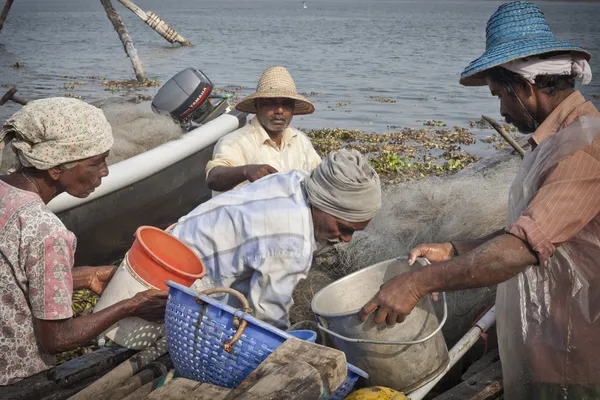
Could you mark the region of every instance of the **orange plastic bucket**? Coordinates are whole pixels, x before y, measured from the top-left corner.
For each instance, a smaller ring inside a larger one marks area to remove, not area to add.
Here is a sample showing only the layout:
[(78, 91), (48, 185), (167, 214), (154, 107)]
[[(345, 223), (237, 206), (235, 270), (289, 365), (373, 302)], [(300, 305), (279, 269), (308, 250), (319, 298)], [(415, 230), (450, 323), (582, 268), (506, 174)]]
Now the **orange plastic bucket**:
[(203, 263), (192, 249), (175, 237), (164, 231), (150, 226), (140, 226), (135, 233), (135, 240), (127, 255), (127, 261), (136, 274), (145, 282), (158, 289), (167, 290), (166, 281), (170, 280), (189, 287), (195, 280), (203, 278), (206, 272)]

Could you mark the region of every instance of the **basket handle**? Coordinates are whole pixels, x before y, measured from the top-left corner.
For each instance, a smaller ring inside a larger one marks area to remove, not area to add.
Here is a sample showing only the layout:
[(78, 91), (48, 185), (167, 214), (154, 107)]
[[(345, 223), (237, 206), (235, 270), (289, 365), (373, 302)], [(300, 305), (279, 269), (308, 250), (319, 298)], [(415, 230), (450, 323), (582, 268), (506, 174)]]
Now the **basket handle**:
[[(414, 345), (423, 343), (434, 337), (437, 333), (441, 331), (447, 320), (448, 312), (448, 307), (446, 293), (442, 291), (443, 303), (443, 317), (438, 326), (432, 333), (423, 338), (412, 341), (384, 341), (364, 339), (349, 338), (338, 333), (334, 332), (322, 325), (322, 317), (317, 315), (319, 329), (335, 337), (348, 342), (355, 343), (375, 344), (386, 345)], [(425, 265), (430, 265), (430, 261), (425, 258), (421, 259)]]
[[(243, 307), (243, 312), (247, 314), (251, 314), (252, 310), (246, 297), (240, 292), (234, 289), (228, 288), (214, 288), (205, 290), (197, 293), (204, 295), (209, 295), (219, 293), (226, 293), (235, 296), (242, 303)], [(234, 336), (228, 342), (224, 343), (224, 350), (228, 353), (232, 352), (232, 347), (241, 337), (244, 331), (248, 324), (246, 320), (235, 315), (234, 313), (233, 323), (236, 328), (236, 332)]]

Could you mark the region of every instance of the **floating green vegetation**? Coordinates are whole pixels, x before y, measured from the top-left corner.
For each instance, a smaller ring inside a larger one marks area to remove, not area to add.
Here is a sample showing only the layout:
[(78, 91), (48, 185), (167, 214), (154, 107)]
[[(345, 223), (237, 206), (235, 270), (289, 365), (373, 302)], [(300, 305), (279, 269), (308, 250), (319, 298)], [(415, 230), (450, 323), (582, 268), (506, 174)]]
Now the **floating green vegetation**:
[[(493, 129), (493, 128), (485, 119), (481, 118), (477, 120), (468, 121), (468, 123), (471, 128), (482, 129)], [(513, 125), (512, 124), (500, 123), (500, 126), (507, 132), (518, 132), (518, 129)]]
[[(502, 136), (497, 133), (495, 133), (488, 137), (479, 140), (480, 142), (490, 144), (497, 150), (500, 150), (506, 148), (510, 148), (510, 146)], [(518, 142), (522, 137), (522, 135), (513, 133), (510, 135)]]
[(83, 97), (78, 95), (76, 95), (72, 93), (65, 93), (63, 96), (65, 97), (79, 99), (79, 100), (83, 100)]
[(67, 90), (74, 90), (76, 86), (84, 85), (86, 84), (85, 82), (77, 81), (70, 81), (72, 82), (67, 82), (63, 84), (63, 88)]
[(428, 120), (423, 123), (424, 126), (439, 127), (444, 127), (447, 125), (441, 121), (433, 120)]
[(22, 63), (18, 61), (14, 62), (16, 63), (10, 65), (11, 68), (17, 68), (15, 69), (23, 68), (26, 66)]
[(451, 129), (442, 129), (424, 128), (420, 129), (406, 128), (398, 131), (385, 133), (367, 133), (359, 130), (337, 129), (328, 129), (310, 130), (306, 132), (318, 153), (322, 156), (341, 148), (348, 148), (355, 149), (368, 156), (372, 165), (376, 169), (384, 183), (393, 183), (435, 175), (442, 175), (455, 172), (476, 162), (479, 158), (464, 151), (460, 146), (474, 144), (476, 140), (468, 129), (458, 127)]
[(145, 95), (139, 94), (132, 99), (132, 102), (138, 104), (145, 101), (151, 101), (153, 98), (153, 96), (149, 95)]
[(353, 103), (349, 102), (338, 102), (337, 104), (336, 102), (336, 107), (345, 107)]
[(385, 98), (377, 96), (369, 96), (369, 98), (370, 100), (382, 103), (397, 103), (397, 100), (389, 98)]
[(140, 82), (135, 80), (119, 81), (105, 80), (100, 83), (101, 86), (105, 87), (107, 91), (114, 92), (120, 91), (121, 88), (128, 89), (137, 88), (158, 87), (162, 85), (155, 79)]

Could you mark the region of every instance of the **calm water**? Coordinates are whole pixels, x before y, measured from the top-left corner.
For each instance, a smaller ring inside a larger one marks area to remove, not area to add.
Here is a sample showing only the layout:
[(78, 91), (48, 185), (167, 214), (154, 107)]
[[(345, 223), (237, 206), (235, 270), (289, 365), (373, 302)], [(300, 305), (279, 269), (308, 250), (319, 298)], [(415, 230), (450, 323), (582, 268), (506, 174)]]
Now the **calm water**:
[[(191, 49), (170, 45), (115, 0), (115, 5), (125, 20), (149, 77), (163, 82), (186, 67), (199, 67), (219, 88), (228, 85), (245, 87), (242, 93), (249, 93), (255, 86), (262, 71), (271, 65), (280, 64), (289, 68), (301, 92), (309, 93), (317, 108), (316, 114), (295, 118), (295, 124), (303, 128), (342, 127), (376, 131), (387, 131), (389, 126), (421, 126), (424, 120), (433, 119), (442, 120), (450, 125), (463, 125), (485, 113), (499, 118), (498, 103), (485, 88), (464, 88), (458, 85), (459, 74), (467, 64), (485, 49), (485, 23), (501, 2), (495, 1), (424, 0), (414, 1), (359, 0), (307, 0), (308, 9), (304, 10), (299, 0), (136, 0), (141, 9), (155, 11), (195, 46)], [(107, 97), (111, 93), (82, 77), (99, 76), (114, 80), (132, 79), (133, 72), (120, 42), (98, 0), (20, 0), (15, 2), (0, 37), (0, 84), (16, 84), (23, 96), (34, 98), (66, 94), (64, 84), (74, 80), (62, 76), (73, 76), (90, 83), (76, 88), (74, 93), (89, 101)], [(600, 3), (539, 2), (557, 36), (578, 43), (600, 58)], [(591, 65), (597, 80), (583, 90), (587, 96), (600, 95), (600, 61)], [(17, 110), (19, 105), (0, 106), (0, 121)], [(371, 100), (371, 96), (395, 99), (397, 103), (382, 103)], [(8, 68), (17, 60), (25, 64), (23, 69)], [(158, 89), (150, 88), (144, 92), (151, 95)], [(351, 103), (344, 107), (336, 107), (340, 102)]]

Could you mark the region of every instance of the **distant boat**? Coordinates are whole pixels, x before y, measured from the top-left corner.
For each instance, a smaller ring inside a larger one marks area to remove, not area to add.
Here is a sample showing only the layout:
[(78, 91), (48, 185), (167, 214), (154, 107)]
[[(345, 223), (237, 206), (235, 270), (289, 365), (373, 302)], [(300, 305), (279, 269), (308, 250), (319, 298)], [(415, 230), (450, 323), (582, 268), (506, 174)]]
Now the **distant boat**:
[(307, 9), (306, 1), (303, 1), (303, 8), (306, 9)]

